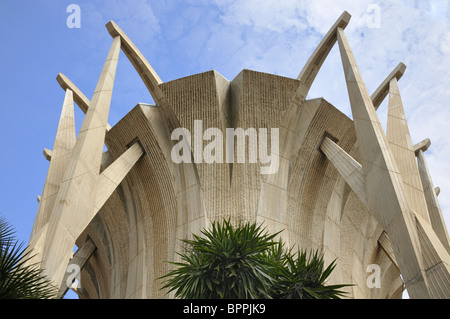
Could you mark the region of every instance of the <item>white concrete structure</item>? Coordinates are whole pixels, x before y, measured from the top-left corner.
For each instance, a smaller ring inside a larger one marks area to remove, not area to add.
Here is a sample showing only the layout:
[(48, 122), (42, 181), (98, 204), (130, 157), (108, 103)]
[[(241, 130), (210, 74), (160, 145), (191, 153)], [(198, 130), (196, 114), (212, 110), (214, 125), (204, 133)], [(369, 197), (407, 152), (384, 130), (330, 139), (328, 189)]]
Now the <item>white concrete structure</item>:
[[(44, 154), (50, 164), (29, 244), (46, 274), (60, 288), (60, 296), (67, 292), (68, 266), (74, 264), (82, 268), (80, 286), (75, 291), (83, 298), (167, 298), (158, 278), (168, 272), (170, 265), (164, 261), (175, 260), (180, 239), (189, 237), (214, 221), (230, 218), (233, 222), (252, 221), (264, 223), (270, 231), (284, 230), (281, 235), (289, 246), (320, 249), (328, 263), (337, 258), (337, 264), (329, 283), (353, 283), (352, 287), (346, 288), (351, 298), (399, 298), (406, 287), (411, 298), (450, 298), (450, 242), (424, 153), (430, 145), (429, 139), (414, 145), (410, 136), (398, 84), (406, 68), (401, 62), (373, 94), (369, 95), (344, 32), (351, 16), (345, 11), (321, 41), (296, 80), (244, 69), (230, 82), (214, 70), (164, 83), (124, 32), (112, 20), (106, 27), (114, 40), (91, 101), (62, 73), (56, 78), (66, 92), (53, 150), (44, 149)], [(228, 128), (279, 129), (279, 151), (271, 150), (278, 157), (278, 170), (273, 174), (261, 174), (262, 163), (242, 163), (172, 162), (171, 151), (176, 141), (171, 140), (171, 132), (178, 128), (194, 131), (195, 120), (201, 120), (204, 128), (217, 128), (224, 132)], [(124, 52), (144, 82), (155, 102), (156, 106), (140, 103), (112, 128), (107, 120), (120, 48)], [(353, 116), (353, 121), (324, 99), (305, 100), (308, 92), (322, 64), (337, 41), (339, 48)], [(388, 95), (389, 102), (387, 133), (381, 126), (376, 110)], [(379, 288), (367, 286), (368, 266), (379, 265), (381, 283)], [(81, 129), (76, 138), (73, 107), (74, 101), (86, 115)], [(72, 256), (75, 243), (80, 249)]]

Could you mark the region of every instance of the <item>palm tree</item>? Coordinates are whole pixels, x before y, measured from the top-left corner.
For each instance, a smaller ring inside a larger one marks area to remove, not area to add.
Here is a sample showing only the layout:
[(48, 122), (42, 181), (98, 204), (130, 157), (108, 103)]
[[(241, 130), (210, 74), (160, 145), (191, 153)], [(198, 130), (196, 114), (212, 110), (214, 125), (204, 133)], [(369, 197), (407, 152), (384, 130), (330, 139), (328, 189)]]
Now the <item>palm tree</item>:
[(309, 253), (303, 250), (298, 250), (296, 254), (292, 253), (292, 249), (286, 252), (280, 253), (280, 249), (274, 253), (269, 254), (274, 261), (274, 270), (272, 273), (273, 281), (270, 287), (269, 295), (275, 299), (338, 299), (346, 293), (340, 289), (349, 285), (344, 284), (332, 285), (325, 285), (325, 282), (336, 266), (335, 260), (325, 268), (323, 256), (319, 255), (318, 251), (314, 251)]
[(17, 242), (13, 235), (14, 232), (5, 219), (0, 218), (0, 299), (43, 299), (54, 298), (56, 295), (56, 290), (51, 284), (49, 280), (45, 279), (40, 270), (34, 264), (30, 265), (26, 264), (31, 258), (30, 252), (23, 248), (23, 244)]
[(216, 222), (212, 224), (211, 230), (202, 230), (203, 237), (193, 234), (194, 240), (182, 240), (185, 245), (184, 253), (178, 253), (182, 262), (169, 262), (177, 267), (161, 278), (165, 280), (163, 288), (169, 288), (169, 293), (175, 290), (175, 297), (191, 299), (237, 299), (260, 298), (292, 298), (305, 299), (310, 298), (319, 299), (338, 298), (345, 293), (338, 289), (348, 285), (338, 285), (328, 286), (324, 284), (335, 266), (335, 261), (324, 269), (324, 260), (316, 251), (307, 257), (306, 252), (300, 251), (296, 254), (292, 254), (292, 249), (286, 251), (282, 242), (273, 240), (280, 233), (268, 234), (261, 225), (246, 223), (235, 228), (231, 225), (230, 221), (224, 221), (223, 224)]
[(271, 279), (267, 271), (271, 266), (270, 262), (263, 257), (263, 253), (276, 243), (272, 240), (277, 234), (270, 235), (260, 226), (248, 223), (234, 228), (228, 220), (221, 224), (213, 222), (211, 230), (202, 230), (203, 237), (195, 235), (193, 240), (183, 240), (185, 246), (185, 252), (179, 254), (183, 262), (171, 262), (176, 268), (161, 278), (167, 279), (164, 288), (170, 288), (169, 292), (175, 291), (175, 297), (198, 299), (242, 299), (264, 297), (268, 297), (268, 283)]

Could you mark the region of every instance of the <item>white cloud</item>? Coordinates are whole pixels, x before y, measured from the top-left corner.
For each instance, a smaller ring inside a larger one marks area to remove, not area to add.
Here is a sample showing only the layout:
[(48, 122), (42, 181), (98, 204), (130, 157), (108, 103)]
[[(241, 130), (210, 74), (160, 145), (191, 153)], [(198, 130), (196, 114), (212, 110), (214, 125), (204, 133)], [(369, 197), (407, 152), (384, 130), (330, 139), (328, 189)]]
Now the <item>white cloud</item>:
[(99, 10), (105, 18), (106, 21), (113, 20), (120, 25), (122, 22), (127, 25), (128, 33), (132, 34), (135, 38), (143, 43), (147, 43), (151, 39), (160, 32), (159, 20), (155, 15), (152, 6), (152, 2), (141, 0), (133, 0), (133, 2), (122, 0), (116, 0), (114, 1), (104, 1), (99, 8)]
[(219, 1), (215, 1), (223, 13), (221, 16), (222, 22), (227, 25), (234, 25), (241, 26), (245, 25), (265, 29), (269, 31), (282, 32), (292, 28), (299, 30), (303, 30), (306, 26), (302, 18), (300, 2), (295, 0), (279, 1), (260, 1), (256, 0), (240, 1)]

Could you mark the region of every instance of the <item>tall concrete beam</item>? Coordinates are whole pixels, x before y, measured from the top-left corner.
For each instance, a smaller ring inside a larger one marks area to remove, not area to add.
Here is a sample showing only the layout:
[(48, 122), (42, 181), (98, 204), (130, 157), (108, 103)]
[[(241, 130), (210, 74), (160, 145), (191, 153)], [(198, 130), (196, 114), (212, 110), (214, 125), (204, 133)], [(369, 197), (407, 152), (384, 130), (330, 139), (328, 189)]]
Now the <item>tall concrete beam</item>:
[(70, 157), (76, 141), (76, 136), (74, 112), (73, 97), (73, 93), (70, 89), (66, 89), (65, 95), (58, 126), (48, 171), (36, 217), (30, 240), (36, 235), (49, 220), (55, 203), (55, 199), (64, 176), (64, 173), (68, 165)]
[(429, 214), (429, 216), (432, 227), (440, 241), (446, 249), (449, 254), (450, 252), (450, 240), (448, 232), (445, 223), (440, 205), (438, 200), (436, 191), (432, 181), (431, 176), (426, 160), (424, 152), (422, 149), (418, 149), (417, 154), (417, 163), (421, 181)]
[[(68, 264), (67, 269), (72, 270), (72, 269), (80, 273), (90, 258), (96, 250), (96, 247), (93, 241), (89, 237), (84, 245), (78, 249), (70, 260)], [(76, 277), (73, 277), (72, 280), (68, 280), (70, 276), (73, 275), (73, 271), (66, 271), (63, 279), (61, 283), (57, 297), (62, 299), (70, 288), (73, 282), (75, 281)], [(76, 266), (73, 268), (69, 266)]]
[[(82, 111), (86, 114), (88, 109), (89, 109), (90, 104), (90, 100), (85, 96), (79, 88), (74, 85), (72, 81), (65, 76), (64, 74), (60, 73), (59, 73), (56, 79), (57, 81), (64, 90), (70, 89), (73, 93), (73, 98), (75, 103), (79, 106)], [(106, 128), (108, 132), (109, 131), (111, 127), (108, 123)]]
[(52, 214), (52, 218), (49, 222), (48, 235), (45, 241), (42, 267), (45, 274), (59, 287), (65, 272), (65, 268), (70, 257), (76, 240), (95, 215), (94, 207), (96, 192), (91, 191), (96, 188), (100, 169), (107, 123), (115, 75), (120, 49), (120, 38), (116, 37), (113, 41), (111, 48), (105, 63), (96, 88), (71, 155), (69, 164), (57, 195), (55, 207)]
[(347, 183), (363, 204), (368, 208), (367, 195), (365, 189), (364, 181), (364, 177), (361, 164), (360, 164), (328, 137), (325, 137), (320, 147), (320, 148)]
[(368, 204), (374, 214), (392, 241), (394, 253), (410, 296), (414, 298), (430, 298), (429, 287), (424, 270), (422, 259), (422, 252), (412, 211), (408, 206), (403, 188), (403, 184), (400, 173), (390, 152), (388, 143), (372, 102), (343, 29), (338, 28), (337, 35), (342, 62), (358, 141), (360, 160), (364, 172)]
[(389, 81), (389, 97), (386, 136), (388, 141), (390, 150), (396, 163), (403, 181), (403, 189), (410, 208), (428, 222), (430, 222), (428, 211), (416, 161), (414, 149), (412, 143), (404, 109), (397, 81), (395, 77)]

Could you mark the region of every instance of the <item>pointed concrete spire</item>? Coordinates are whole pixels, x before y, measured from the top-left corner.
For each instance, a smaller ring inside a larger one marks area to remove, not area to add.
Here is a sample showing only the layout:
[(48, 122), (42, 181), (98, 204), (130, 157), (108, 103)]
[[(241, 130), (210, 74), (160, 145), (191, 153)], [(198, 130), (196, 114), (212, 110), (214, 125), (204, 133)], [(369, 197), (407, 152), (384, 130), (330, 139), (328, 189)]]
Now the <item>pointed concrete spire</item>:
[(389, 83), (389, 93), (388, 112), (386, 136), (389, 143), (390, 149), (395, 160), (403, 181), (403, 188), (410, 208), (428, 222), (430, 221), (418, 169), (408, 126), (398, 85), (397, 79), (394, 76)]
[(74, 97), (74, 102), (79, 106), (82, 111), (86, 114), (88, 109), (89, 109), (90, 102), (88, 98), (71, 82), (64, 74), (60, 73), (59, 73), (56, 78), (57, 81), (64, 90), (70, 89), (73, 93)]
[(438, 196), (434, 187), (426, 160), (424, 152), (422, 149), (418, 149), (417, 154), (417, 160), (418, 168), (423, 189), (425, 196), (427, 206), (432, 227), (436, 234), (439, 239), (444, 246), (448, 253), (450, 253), (450, 240), (441, 209), (437, 196)]
[[(343, 150), (335, 143), (333, 141), (326, 137), (321, 144), (320, 148), (346, 181), (363, 204), (368, 208), (367, 197), (363, 180), (364, 178), (361, 165), (347, 153)], [(389, 85), (391, 80), (395, 79), (399, 80), (403, 75), (407, 67), (403, 63), (399, 63), (395, 69), (388, 75), (371, 96), (371, 100), (374, 106), (375, 110), (377, 109), (389, 92)], [(387, 234), (382, 242), (386, 243), (388, 240)], [(422, 144), (417, 146), (422, 148)], [(335, 157), (335, 154), (339, 154), (340, 155)], [(355, 146), (357, 149), (357, 142)]]
[(369, 94), (365, 85), (350, 47), (343, 30), (338, 28), (337, 34), (339, 46), (358, 142), (361, 163), (363, 167), (368, 204), (392, 242), (394, 253), (410, 296), (420, 298), (429, 298), (428, 285), (423, 268), (421, 248), (411, 210), (408, 206), (403, 189), (403, 183), (398, 169), (393, 159), (380, 122)]
[[(82, 111), (86, 114), (88, 109), (89, 109), (90, 103), (89, 99), (82, 93), (80, 89), (73, 84), (73, 82), (68, 79), (64, 74), (60, 73), (59, 73), (57, 77), (57, 81), (64, 90), (69, 89), (74, 92), (73, 93), (73, 98), (75, 103), (79, 106)], [(108, 123), (106, 130), (109, 131), (111, 127)]]
[(47, 223), (49, 219), (54, 206), (55, 199), (59, 189), (60, 184), (63, 179), (64, 173), (68, 165), (71, 153), (76, 141), (76, 136), (74, 112), (73, 97), (73, 92), (67, 88), (65, 95), (62, 109), (53, 148), (51, 155), (49, 167), (40, 202), (34, 226), (32, 232), (32, 237), (41, 229), (43, 225)]
[(68, 167), (56, 198), (56, 205), (49, 223), (48, 235), (45, 241), (44, 263), (42, 267), (56, 285), (60, 284), (66, 270), (65, 268), (72, 252), (76, 239), (94, 217), (95, 192), (92, 192), (96, 185), (99, 176), (108, 116), (114, 81), (120, 49), (120, 37), (115, 37), (101, 74), (89, 108), (87, 112), (73, 150)]

